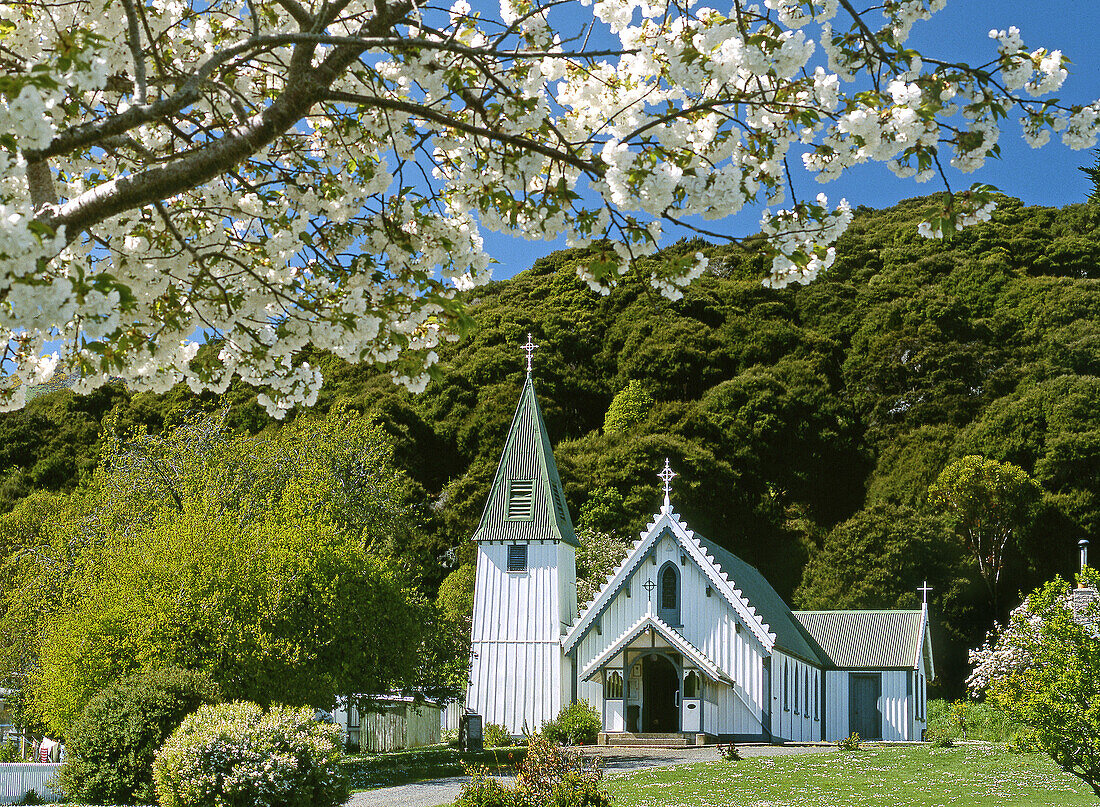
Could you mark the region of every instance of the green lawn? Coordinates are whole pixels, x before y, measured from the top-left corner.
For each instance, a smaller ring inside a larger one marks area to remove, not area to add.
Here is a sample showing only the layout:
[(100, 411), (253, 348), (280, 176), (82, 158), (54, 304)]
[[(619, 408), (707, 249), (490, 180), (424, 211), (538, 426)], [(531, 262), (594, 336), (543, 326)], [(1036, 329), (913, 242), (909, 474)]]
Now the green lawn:
[(1017, 755), (995, 747), (971, 746), (937, 749), (922, 747), (868, 747), (855, 752), (834, 752), (747, 759), (737, 763), (703, 762), (672, 769), (656, 769), (605, 780), (609, 791), (618, 807), (970, 807), (981, 805), (994, 807), (1098, 805), (1098, 800), (1083, 782), (1057, 768), (1047, 757), (1035, 754)]

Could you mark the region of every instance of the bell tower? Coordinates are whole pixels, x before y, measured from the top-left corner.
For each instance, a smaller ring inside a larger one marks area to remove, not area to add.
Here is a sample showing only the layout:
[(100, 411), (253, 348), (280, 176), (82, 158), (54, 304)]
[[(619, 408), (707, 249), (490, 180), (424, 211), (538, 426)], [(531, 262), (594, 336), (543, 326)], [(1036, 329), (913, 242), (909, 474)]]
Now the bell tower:
[(484, 722), (504, 725), (513, 736), (537, 730), (554, 717), (571, 697), (572, 670), (567, 670), (559, 639), (577, 616), (575, 550), (578, 545), (531, 377), (531, 354), (536, 347), (527, 335), (527, 375), (481, 520), (472, 539), (477, 543), (477, 553), (471, 645), (471, 674), (465, 702), (467, 711), (482, 715)]

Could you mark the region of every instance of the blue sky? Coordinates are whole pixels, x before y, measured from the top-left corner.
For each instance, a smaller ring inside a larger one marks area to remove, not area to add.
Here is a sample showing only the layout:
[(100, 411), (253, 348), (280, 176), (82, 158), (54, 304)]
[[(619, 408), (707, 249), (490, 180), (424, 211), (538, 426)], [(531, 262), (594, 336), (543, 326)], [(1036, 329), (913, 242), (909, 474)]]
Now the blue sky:
[[(908, 44), (925, 53), (977, 65), (987, 63), (996, 53), (994, 41), (987, 37), (991, 28), (1018, 27), (1028, 48), (1060, 49), (1072, 61), (1069, 77), (1057, 97), (1068, 103), (1088, 103), (1100, 97), (1100, 2), (1087, 0), (949, 0), (946, 8), (931, 19), (915, 26)], [(982, 170), (966, 175), (948, 172), (953, 189), (965, 189), (975, 182), (985, 182), (1030, 204), (1056, 206), (1085, 200), (1090, 186), (1086, 176), (1076, 168), (1095, 162), (1091, 151), (1071, 151), (1055, 136), (1044, 149), (1030, 149), (1020, 135), (1015, 112), (1001, 127), (1001, 160), (988, 160)], [(889, 206), (903, 199), (942, 190), (935, 180), (922, 184), (899, 180), (882, 164), (862, 166), (832, 183), (820, 184), (808, 175), (795, 173), (795, 189), (803, 198), (824, 191), (832, 203), (844, 196), (854, 207), (859, 204), (877, 208)], [(486, 233), (486, 246), (499, 263), (494, 269), (494, 278), (507, 278), (528, 267), (536, 258), (563, 247), (564, 243), (531, 242), (494, 233)], [(734, 235), (748, 235), (757, 232), (760, 208), (752, 208), (734, 217), (707, 225)], [(667, 244), (684, 235), (666, 230)]]

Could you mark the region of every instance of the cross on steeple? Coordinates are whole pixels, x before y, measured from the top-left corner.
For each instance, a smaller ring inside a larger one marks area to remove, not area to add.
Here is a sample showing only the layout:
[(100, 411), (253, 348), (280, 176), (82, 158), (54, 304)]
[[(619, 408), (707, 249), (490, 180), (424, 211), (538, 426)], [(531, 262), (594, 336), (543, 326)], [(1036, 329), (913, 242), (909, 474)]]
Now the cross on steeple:
[(658, 474), (658, 478), (663, 481), (664, 497), (664, 504), (666, 508), (670, 505), (671, 480), (679, 474), (671, 470), (668, 458), (666, 458), (664, 469)]
[(521, 346), (521, 349), (526, 352), (526, 370), (529, 377), (532, 370), (532, 361), (533, 353), (539, 346), (533, 342), (531, 334), (527, 333), (527, 343)]
[(932, 589), (925, 580), (922, 586), (917, 588), (918, 592), (922, 592), (923, 596), (923, 602), (926, 607), (928, 603), (928, 596)]

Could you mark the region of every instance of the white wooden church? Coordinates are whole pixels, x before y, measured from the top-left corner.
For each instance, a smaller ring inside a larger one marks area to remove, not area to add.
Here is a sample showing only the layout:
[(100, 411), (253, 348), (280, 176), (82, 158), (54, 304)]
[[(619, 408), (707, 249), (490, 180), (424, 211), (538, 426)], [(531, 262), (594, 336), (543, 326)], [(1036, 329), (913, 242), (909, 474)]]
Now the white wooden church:
[(629, 741), (637, 734), (679, 734), (692, 743), (714, 738), (744, 741), (835, 741), (856, 731), (862, 739), (919, 740), (926, 725), (926, 686), (934, 674), (927, 610), (792, 612), (758, 570), (692, 531), (670, 503), (671, 472), (666, 461), (664, 501), (630, 552), (582, 614), (577, 609), (575, 561), (577, 542), (529, 371), (479, 527), (473, 537), (477, 550), (470, 679), (464, 709), (517, 735), (540, 728), (570, 702), (586, 698), (603, 717), (603, 742)]

